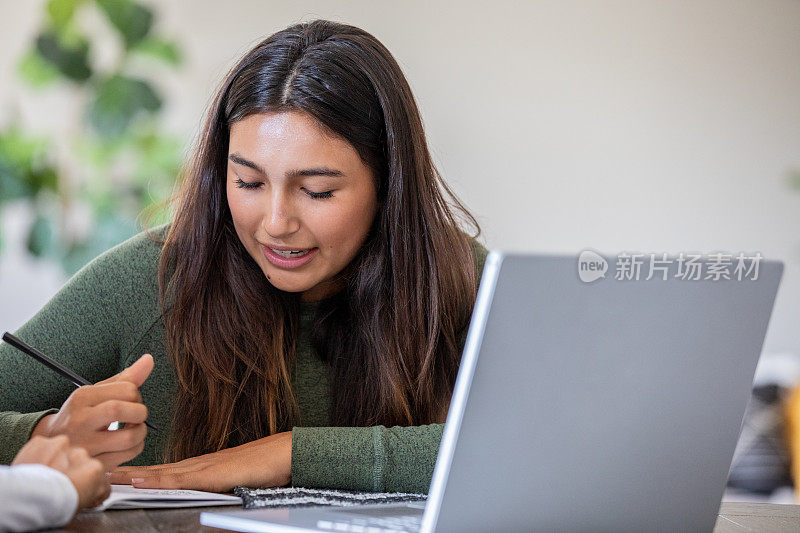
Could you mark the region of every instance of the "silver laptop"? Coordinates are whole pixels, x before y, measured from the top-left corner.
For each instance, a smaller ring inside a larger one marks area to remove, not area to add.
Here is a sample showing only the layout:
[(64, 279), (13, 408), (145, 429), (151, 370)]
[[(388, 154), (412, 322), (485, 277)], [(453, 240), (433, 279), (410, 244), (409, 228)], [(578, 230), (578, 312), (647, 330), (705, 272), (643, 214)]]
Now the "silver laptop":
[(561, 530), (566, 531), (712, 531), (783, 268), (780, 262), (753, 260), (743, 268), (733, 257), (723, 272), (718, 258), (696, 258), (691, 276), (682, 257), (640, 257), (636, 279), (628, 258), (583, 253), (580, 258), (513, 254), (492, 251), (487, 259), (426, 504), (293, 508), (201, 513), (202, 525), (244, 531), (283, 532), (308, 531), (348, 531), (361, 532), (410, 531), (437, 532)]

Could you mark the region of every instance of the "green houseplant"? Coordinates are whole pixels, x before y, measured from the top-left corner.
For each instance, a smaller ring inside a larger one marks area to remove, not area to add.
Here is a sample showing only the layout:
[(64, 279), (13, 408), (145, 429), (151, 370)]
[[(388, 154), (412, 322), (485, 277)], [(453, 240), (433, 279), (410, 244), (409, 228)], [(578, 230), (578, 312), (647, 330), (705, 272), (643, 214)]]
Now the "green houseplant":
[[(10, 202), (26, 202), (35, 215), (26, 239), (27, 248), (34, 256), (51, 258), (59, 262), (69, 276), (98, 254), (140, 231), (141, 216), (147, 214), (156, 225), (169, 217), (161, 206), (171, 193), (182, 162), (182, 143), (178, 137), (165, 133), (161, 120), (163, 99), (153, 80), (167, 69), (177, 69), (183, 61), (175, 43), (158, 35), (154, 28), (155, 14), (149, 6), (132, 0), (50, 0), (45, 2), (42, 25), (27, 51), (19, 61), (17, 73), (32, 92), (66, 91), (81, 109), (79, 124), (71, 125), (69, 139), (55, 133), (30, 133), (16, 119), (0, 127), (0, 213)], [(111, 67), (96, 66), (93, 56), (100, 46), (109, 47), (94, 34), (101, 33), (97, 21), (112, 29), (118, 51)]]

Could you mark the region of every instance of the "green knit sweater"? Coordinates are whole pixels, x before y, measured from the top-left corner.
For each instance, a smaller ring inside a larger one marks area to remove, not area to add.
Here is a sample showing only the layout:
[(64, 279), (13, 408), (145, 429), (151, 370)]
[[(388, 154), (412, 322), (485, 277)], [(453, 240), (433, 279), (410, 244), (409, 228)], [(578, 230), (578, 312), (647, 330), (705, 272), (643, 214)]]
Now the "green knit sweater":
[[(140, 390), (149, 411), (148, 419), (162, 430), (148, 434), (143, 452), (127, 465), (159, 464), (170, 426), (172, 398), (178, 382), (173, 364), (166, 355), (164, 322), (158, 303), (157, 266), (161, 247), (141, 233), (99, 256), (74, 275), (42, 309), (16, 332), (21, 339), (61, 362), (92, 382), (100, 381), (120, 371), (145, 353), (151, 353), (155, 361), (154, 370)], [(406, 427), (330, 427), (329, 418), (330, 387), (328, 369), (310, 345), (310, 332), (315, 310), (315, 303), (302, 303), (293, 384), (302, 420), (292, 430), (292, 485), (299, 486), (379, 491), (427, 492), (437, 455), (443, 428), (441, 424)], [(0, 463), (8, 464), (28, 439), (34, 427), (43, 416), (56, 410), (74, 389), (72, 384), (4, 342), (0, 344)], [(487, 252), (483, 246), (473, 240), (475, 267), (480, 277)], [(151, 230), (162, 239), (170, 226), (166, 224)]]

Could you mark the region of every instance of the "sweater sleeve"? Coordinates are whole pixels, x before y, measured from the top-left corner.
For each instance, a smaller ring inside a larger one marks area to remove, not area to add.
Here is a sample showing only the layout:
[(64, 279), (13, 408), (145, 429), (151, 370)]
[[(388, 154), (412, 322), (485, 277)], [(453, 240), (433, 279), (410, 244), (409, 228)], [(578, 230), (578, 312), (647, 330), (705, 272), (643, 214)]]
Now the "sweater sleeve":
[[(292, 433), (292, 484), (296, 486), (345, 489), (378, 492), (396, 492), (427, 493), (432, 477), (444, 428), (443, 423), (418, 426), (400, 427), (294, 427)], [(471, 240), (477, 276), (479, 282), (488, 251), (477, 241)], [(465, 343), (467, 330), (458, 337), (462, 350)]]
[(0, 466), (0, 500), (3, 504), (0, 508), (0, 531), (25, 531), (62, 526), (67, 523), (74, 514), (78, 504), (78, 495), (70, 480), (62, 473), (46, 466), (37, 464), (23, 464), (12, 466)]
[[(119, 359), (118, 346), (117, 296), (112, 289), (115, 270), (109, 267), (110, 257), (107, 252), (91, 262), (74, 275), (40, 310), (14, 334), (22, 340), (65, 365), (93, 383), (116, 373)], [(74, 385), (33, 359), (6, 343), (0, 343), (0, 370), (4, 383), (0, 390), (0, 463), (8, 464), (28, 439), (34, 427), (42, 417), (57, 410), (74, 389)]]
[(292, 484), (296, 486), (329, 488), (383, 492), (398, 492), (427, 493), (433, 472), (443, 429), (442, 423), (429, 425), (387, 428), (383, 426), (363, 427), (294, 427), (292, 438)]

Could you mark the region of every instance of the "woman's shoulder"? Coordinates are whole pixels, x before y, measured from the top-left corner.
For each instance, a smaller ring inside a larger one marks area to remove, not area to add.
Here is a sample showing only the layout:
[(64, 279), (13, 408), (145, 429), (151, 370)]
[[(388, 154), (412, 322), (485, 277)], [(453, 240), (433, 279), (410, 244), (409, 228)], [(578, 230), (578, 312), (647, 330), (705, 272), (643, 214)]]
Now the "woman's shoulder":
[(169, 222), (139, 233), (99, 255), (76, 273), (71, 282), (87, 288), (93, 293), (104, 294), (108, 300), (135, 313), (154, 311), (158, 309), (158, 266), (163, 242), (169, 228)]

